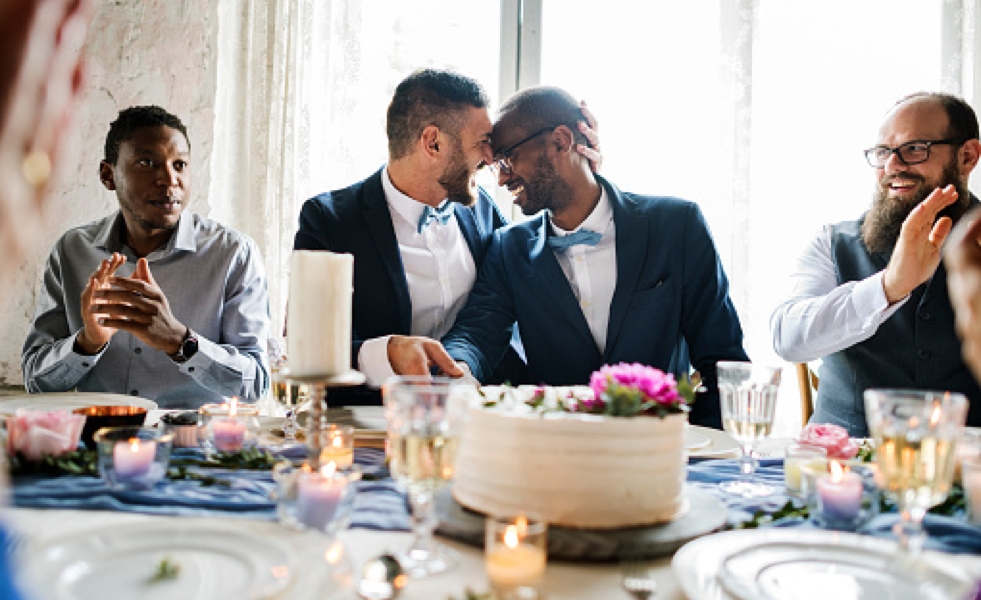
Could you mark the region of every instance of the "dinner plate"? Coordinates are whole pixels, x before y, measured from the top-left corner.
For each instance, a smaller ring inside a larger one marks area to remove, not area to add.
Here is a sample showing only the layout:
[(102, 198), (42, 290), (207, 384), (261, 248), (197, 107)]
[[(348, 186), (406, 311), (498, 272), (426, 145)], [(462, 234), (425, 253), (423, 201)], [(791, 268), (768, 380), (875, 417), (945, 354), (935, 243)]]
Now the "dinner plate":
[(730, 458), (738, 456), (739, 452), (739, 447), (735, 440), (726, 432), (710, 428), (693, 425), (686, 430), (686, 442), (688, 434), (704, 436), (710, 442), (704, 446), (689, 450), (689, 457), (706, 458)]
[[(703, 537), (688, 543), (675, 553), (671, 564), (675, 577), (687, 597), (699, 600), (728, 600), (749, 598), (756, 600), (811, 599), (847, 599), (875, 600), (879, 598), (940, 597), (956, 600), (964, 597), (960, 590), (972, 591), (973, 581), (947, 556), (925, 552), (910, 570), (931, 573), (922, 580), (939, 586), (940, 596), (920, 595), (909, 596), (882, 594), (863, 595), (864, 588), (852, 586), (848, 579), (838, 579), (831, 567), (821, 575), (822, 566), (842, 565), (858, 555), (890, 556), (894, 564), (899, 564), (903, 557), (894, 541), (837, 531), (770, 528), (770, 529), (729, 531)], [(744, 593), (757, 595), (739, 595), (727, 591), (720, 578), (724, 564), (741, 575), (751, 566), (764, 564), (762, 577), (779, 577), (782, 582), (792, 567), (781, 567), (778, 559), (772, 560), (774, 554), (759, 555), (739, 554), (754, 548), (778, 545), (780, 553), (787, 547), (793, 548), (798, 557), (810, 548), (822, 548), (824, 558), (830, 557), (831, 563), (799, 561), (797, 565), (804, 565), (797, 575), (802, 580), (809, 578), (810, 586), (801, 586), (795, 581), (797, 596), (774, 596), (773, 587), (757, 592), (757, 580), (750, 581)], [(899, 578), (889, 580), (884, 577), (881, 581), (890, 586), (902, 585)], [(742, 557), (742, 562), (737, 562), (737, 555)], [(905, 593), (900, 589), (895, 594)]]
[[(270, 598), (282, 592), (290, 583), (294, 560), (292, 552), (286, 544), (269, 537), (260, 537), (230, 525), (175, 520), (167, 523), (154, 523), (80, 532), (66, 537), (43, 542), (27, 549), (24, 562), (30, 579), (38, 587), (38, 596), (55, 600), (131, 600), (137, 598), (160, 600), (207, 600), (225, 598), (256, 600)], [(175, 578), (153, 581), (153, 576), (164, 559), (179, 566), (179, 573)]]
[(819, 590), (822, 598), (834, 598), (838, 600), (876, 600), (882, 598), (893, 600), (947, 600), (967, 597), (973, 590), (973, 584), (965, 578), (956, 577), (922, 560), (911, 561), (898, 559), (895, 544), (863, 543), (846, 546), (830, 540), (822, 543), (774, 542), (736, 551), (724, 560), (718, 577), (723, 589), (740, 600), (785, 600), (815, 598)]
[(686, 427), (685, 432), (685, 449), (691, 452), (700, 449), (708, 447), (712, 442), (707, 435), (700, 431), (695, 430), (690, 427)]
[(25, 408), (43, 410), (71, 410), (93, 406), (134, 406), (153, 410), (157, 409), (157, 404), (150, 400), (135, 396), (96, 392), (65, 392), (61, 393), (26, 394), (18, 395), (0, 395), (0, 415), (12, 415), (20, 408)]

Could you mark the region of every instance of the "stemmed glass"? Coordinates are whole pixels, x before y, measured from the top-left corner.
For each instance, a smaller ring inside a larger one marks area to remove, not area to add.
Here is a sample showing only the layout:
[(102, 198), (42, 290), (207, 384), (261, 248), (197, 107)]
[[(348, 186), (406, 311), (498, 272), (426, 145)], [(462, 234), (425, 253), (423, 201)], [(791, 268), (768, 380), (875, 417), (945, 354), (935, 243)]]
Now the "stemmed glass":
[(968, 405), (967, 399), (959, 393), (933, 391), (890, 389), (869, 389), (864, 392), (867, 423), (876, 445), (877, 481), (880, 487), (895, 500), (900, 511), (900, 519), (893, 528), (901, 547), (914, 555), (918, 554), (927, 538), (921, 522), (927, 510), (945, 499), (951, 486), (956, 462), (956, 444), (963, 431)]
[(772, 495), (779, 490), (775, 487), (753, 479), (758, 462), (752, 454), (754, 443), (767, 437), (771, 434), (782, 368), (755, 365), (748, 362), (720, 361), (717, 366), (719, 395), (724, 429), (736, 440), (741, 450), (741, 476), (739, 480), (720, 483), (720, 488), (729, 493), (747, 498)]
[(448, 570), (459, 561), (456, 553), (432, 539), (437, 523), (434, 501), (436, 491), (453, 477), (458, 440), (470, 403), (479, 402), (475, 387), (460, 380), (440, 377), (404, 376), (391, 379), (382, 387), (388, 428), (388, 446), (391, 474), (407, 489), (412, 515), (414, 537), (410, 547), (398, 554), (399, 562), (410, 577), (421, 578)]
[(286, 341), (271, 336), (268, 340), (268, 353), (270, 362), (271, 378), (271, 387), (273, 398), (283, 409), (284, 421), (283, 420), (284, 444), (293, 444), (297, 443), (296, 433), (298, 428), (297, 421), (297, 413), (301, 398), (301, 386), (290, 381), (286, 352)]

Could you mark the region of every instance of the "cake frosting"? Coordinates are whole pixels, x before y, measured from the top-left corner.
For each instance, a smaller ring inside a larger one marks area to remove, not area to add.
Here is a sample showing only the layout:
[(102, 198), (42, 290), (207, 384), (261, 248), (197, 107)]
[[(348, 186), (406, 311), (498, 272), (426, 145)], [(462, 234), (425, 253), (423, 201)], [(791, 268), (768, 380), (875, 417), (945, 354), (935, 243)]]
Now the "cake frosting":
[(680, 517), (688, 509), (684, 493), (686, 454), (683, 443), (686, 415), (619, 417), (568, 412), (556, 409), (570, 398), (591, 398), (590, 388), (520, 388), (484, 388), (481, 393), (494, 405), (472, 406), (465, 433), (461, 440), (452, 489), (453, 497), (463, 506), (485, 514), (535, 513), (556, 526), (593, 529), (608, 529), (664, 523)]

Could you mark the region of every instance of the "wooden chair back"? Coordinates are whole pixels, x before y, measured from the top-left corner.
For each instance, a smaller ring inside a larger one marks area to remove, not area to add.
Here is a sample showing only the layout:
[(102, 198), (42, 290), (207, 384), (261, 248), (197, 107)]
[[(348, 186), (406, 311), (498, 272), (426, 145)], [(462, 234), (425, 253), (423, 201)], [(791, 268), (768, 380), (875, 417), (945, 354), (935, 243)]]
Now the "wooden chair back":
[(799, 387), (801, 410), (802, 427), (806, 426), (814, 411), (814, 399), (819, 383), (818, 376), (811, 369), (807, 363), (795, 363)]

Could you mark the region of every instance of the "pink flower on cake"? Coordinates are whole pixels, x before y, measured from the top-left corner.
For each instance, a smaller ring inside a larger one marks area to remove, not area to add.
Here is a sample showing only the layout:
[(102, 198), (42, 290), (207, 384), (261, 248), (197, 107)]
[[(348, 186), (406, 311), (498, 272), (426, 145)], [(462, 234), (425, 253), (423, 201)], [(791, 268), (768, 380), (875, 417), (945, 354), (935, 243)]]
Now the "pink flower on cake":
[(596, 398), (590, 400), (580, 400), (576, 411), (598, 414), (605, 414), (617, 416), (632, 416), (643, 413), (654, 414), (661, 416), (671, 413), (686, 412), (695, 392), (687, 381), (678, 384), (672, 374), (667, 374), (655, 368), (637, 363), (622, 363), (614, 365), (607, 365), (592, 374), (590, 384)]
[(807, 425), (799, 435), (798, 441), (802, 444), (820, 447), (825, 449), (829, 458), (843, 460), (854, 458), (858, 453), (859, 445), (851, 439), (845, 429), (833, 424), (819, 424), (813, 423)]
[(76, 450), (85, 420), (85, 416), (72, 414), (68, 411), (37, 411), (18, 409), (13, 417), (7, 420), (7, 451), (10, 456), (20, 454), (29, 461), (41, 460), (45, 456), (59, 456)]

